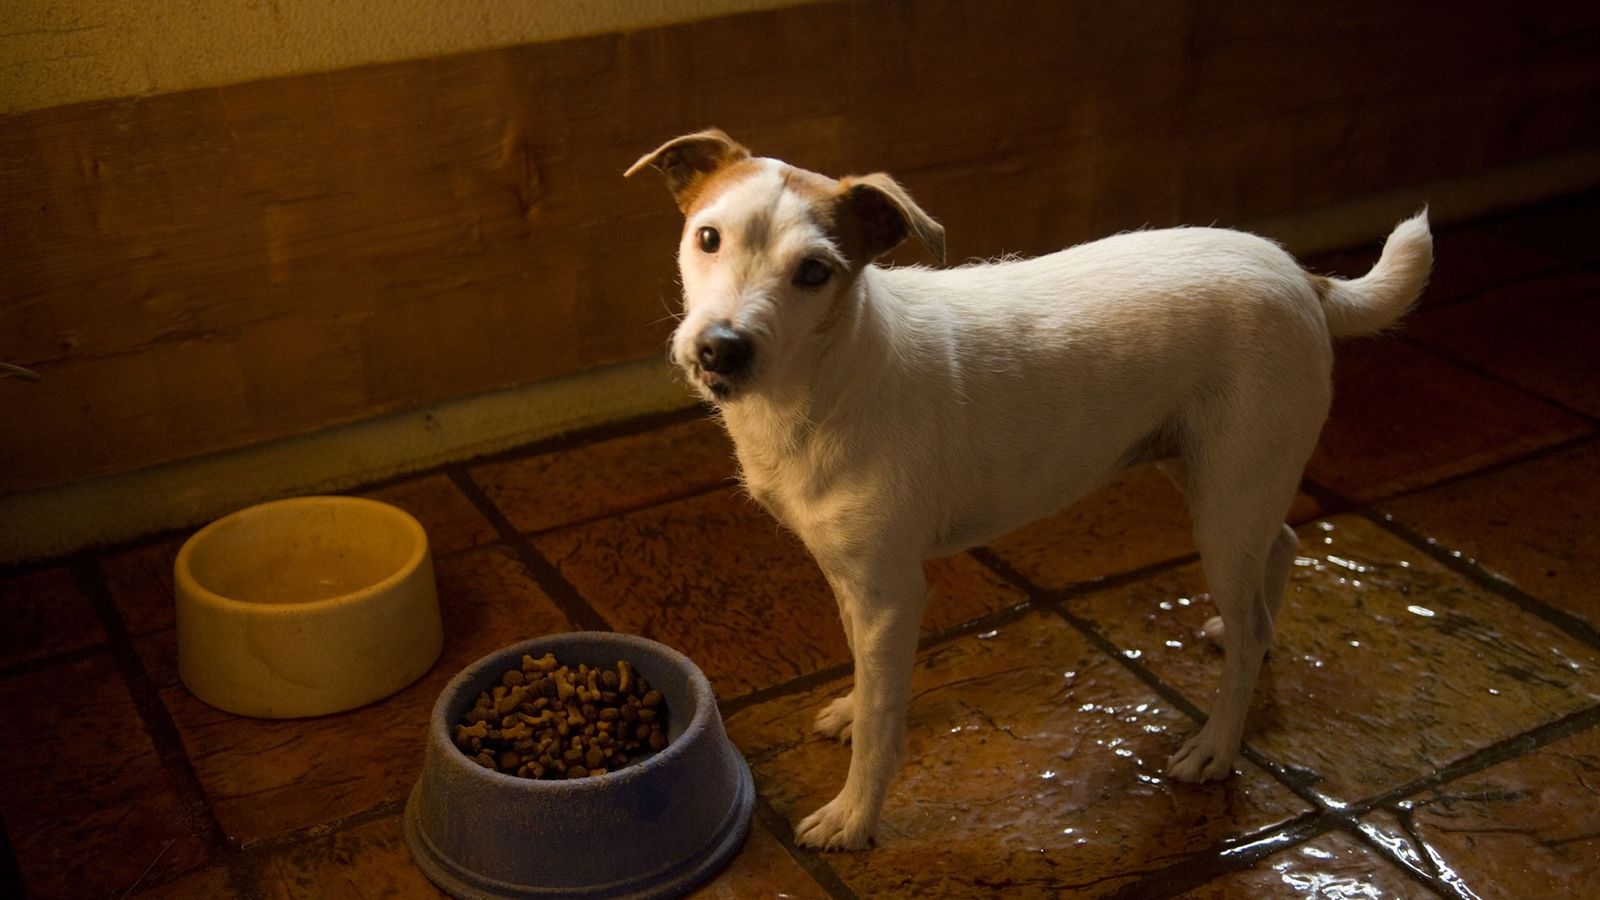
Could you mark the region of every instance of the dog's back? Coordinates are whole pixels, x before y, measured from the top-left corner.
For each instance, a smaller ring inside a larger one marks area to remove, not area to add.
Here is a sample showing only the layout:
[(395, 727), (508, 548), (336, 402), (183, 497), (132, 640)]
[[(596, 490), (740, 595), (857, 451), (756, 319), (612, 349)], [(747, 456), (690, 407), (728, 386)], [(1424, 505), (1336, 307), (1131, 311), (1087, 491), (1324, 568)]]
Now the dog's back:
[(1153, 327), (1165, 330), (1170, 322), (1190, 329), (1218, 316), (1237, 322), (1255, 314), (1262, 303), (1287, 303), (1317, 310), (1330, 338), (1372, 334), (1397, 322), (1421, 294), (1431, 267), (1432, 243), (1425, 211), (1396, 226), (1378, 263), (1367, 276), (1349, 281), (1309, 274), (1280, 245), (1250, 233), (1221, 228), (1187, 227), (1126, 232), (1039, 257), (980, 262), (941, 271), (919, 267), (880, 270), (895, 293), (917, 298), (933, 296), (959, 317), (965, 307), (973, 309), (978, 320), (991, 318), (998, 309), (1015, 309), (1019, 326), (1115, 325), (1143, 332), (1139, 323), (1159, 311), (1164, 319)]
[[(880, 269), (869, 272), (868, 289), (894, 331), (907, 382), (874, 414), (893, 422), (904, 399), (938, 393), (953, 401), (917, 405), (939, 411), (938, 418), (902, 426), (966, 438), (938, 442), (954, 457), (942, 467), (956, 495), (968, 495), (952, 517), (970, 524), (951, 533), (948, 547), (985, 539), (1082, 496), (1131, 463), (1179, 453), (1178, 444), (1223, 428), (1283, 429), (1304, 444), (1319, 432), (1329, 401), (1334, 336), (1375, 331), (1397, 319), (1421, 291), (1431, 257), (1426, 220), (1420, 216), (1398, 226), (1377, 268), (1362, 280), (1342, 281), (1309, 274), (1280, 245), (1244, 232), (1212, 228), (1179, 228), (1124, 233), (1038, 258), (975, 264), (952, 269)], [(1020, 491), (993, 490), (996, 485), (1028, 485)]]

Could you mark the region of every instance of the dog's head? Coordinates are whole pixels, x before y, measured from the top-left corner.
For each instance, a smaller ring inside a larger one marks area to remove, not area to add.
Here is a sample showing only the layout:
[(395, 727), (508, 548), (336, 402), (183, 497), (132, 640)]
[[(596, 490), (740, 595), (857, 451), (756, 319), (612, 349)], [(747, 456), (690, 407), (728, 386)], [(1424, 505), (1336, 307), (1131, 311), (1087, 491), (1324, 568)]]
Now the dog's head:
[(711, 130), (675, 138), (640, 159), (625, 174), (653, 166), (662, 171), (685, 220), (678, 256), (684, 294), (684, 316), (672, 338), (671, 357), (702, 395), (723, 404), (790, 375), (812, 340), (826, 333), (852, 298), (862, 269), (910, 236), (916, 236), (938, 260), (943, 261), (943, 231), (892, 178), (882, 173), (833, 179), (770, 159), (756, 158), (721, 131)]

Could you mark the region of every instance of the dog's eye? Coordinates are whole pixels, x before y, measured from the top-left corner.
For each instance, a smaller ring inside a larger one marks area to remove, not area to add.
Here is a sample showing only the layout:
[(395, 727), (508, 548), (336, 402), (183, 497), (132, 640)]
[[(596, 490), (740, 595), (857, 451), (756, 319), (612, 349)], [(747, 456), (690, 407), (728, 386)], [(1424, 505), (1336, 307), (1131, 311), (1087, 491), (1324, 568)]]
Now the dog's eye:
[(720, 246), (720, 235), (716, 228), (709, 227), (701, 227), (696, 234), (699, 248), (706, 253), (716, 253)]
[(828, 282), (833, 273), (831, 267), (819, 259), (813, 258), (808, 258), (801, 263), (794, 278), (794, 283), (799, 286), (812, 289), (819, 288)]

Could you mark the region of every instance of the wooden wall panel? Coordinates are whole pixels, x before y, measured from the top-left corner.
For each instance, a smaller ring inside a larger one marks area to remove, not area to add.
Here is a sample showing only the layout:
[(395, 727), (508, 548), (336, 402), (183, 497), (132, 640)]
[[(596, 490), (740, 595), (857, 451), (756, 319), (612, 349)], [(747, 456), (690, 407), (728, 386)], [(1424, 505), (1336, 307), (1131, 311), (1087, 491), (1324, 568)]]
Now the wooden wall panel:
[(1123, 228), (1190, 222), (1234, 223), (1600, 144), (1600, 13), (1581, 3), (1498, 5), (1455, 14), (1432, 3), (1377, 0), (1319, 5), (1171, 0), (1147, 4), (909, 1), (808, 6), (659, 29), (38, 111), (0, 119), (0, 360), (30, 366), (46, 376), (37, 386), (0, 379), (0, 493), (66, 482), (345, 423), (404, 408), (660, 353), (670, 326), (676, 217), (659, 182), (618, 177), (638, 154), (676, 133), (717, 123), (762, 152), (830, 172), (893, 170), (948, 228), (953, 259), (1043, 251)]

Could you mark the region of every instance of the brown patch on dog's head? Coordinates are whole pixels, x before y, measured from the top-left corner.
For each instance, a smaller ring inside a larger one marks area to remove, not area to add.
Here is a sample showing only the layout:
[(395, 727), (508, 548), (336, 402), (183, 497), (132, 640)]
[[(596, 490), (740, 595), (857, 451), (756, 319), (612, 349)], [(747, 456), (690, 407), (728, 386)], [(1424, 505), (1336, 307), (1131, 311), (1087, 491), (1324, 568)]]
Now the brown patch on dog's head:
[[(861, 269), (914, 235), (941, 265), (945, 261), (944, 231), (889, 174), (879, 173), (835, 179), (785, 164), (781, 170), (785, 189), (805, 200), (819, 226), (838, 240), (842, 252), (855, 268)], [(675, 138), (640, 159), (623, 174), (629, 176), (649, 165), (663, 172), (680, 211), (688, 218), (743, 180), (757, 174), (768, 161), (753, 159), (749, 150), (716, 128)]]
[(722, 181), (733, 167), (752, 164), (749, 151), (717, 128), (675, 138), (642, 157), (623, 173), (627, 178), (647, 166), (653, 166), (663, 172), (679, 208), (686, 214), (706, 201), (706, 191), (715, 182)]
[(944, 262), (944, 229), (915, 203), (904, 189), (887, 174), (881, 173), (835, 179), (791, 166), (784, 169), (785, 188), (808, 201), (818, 225), (837, 239), (845, 256), (857, 268), (866, 266), (911, 236), (915, 236), (940, 263)]
[(746, 157), (723, 166), (705, 176), (692, 186), (690, 193), (686, 196), (679, 198), (679, 206), (686, 218), (693, 216), (696, 212), (710, 204), (737, 183), (751, 176), (761, 169), (762, 163), (755, 159)]

